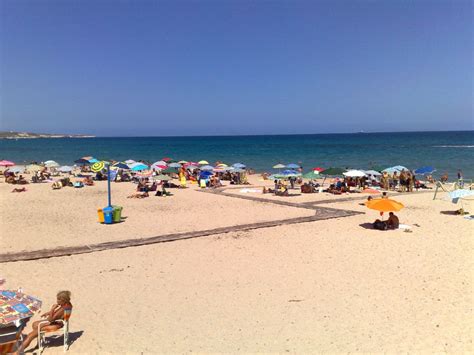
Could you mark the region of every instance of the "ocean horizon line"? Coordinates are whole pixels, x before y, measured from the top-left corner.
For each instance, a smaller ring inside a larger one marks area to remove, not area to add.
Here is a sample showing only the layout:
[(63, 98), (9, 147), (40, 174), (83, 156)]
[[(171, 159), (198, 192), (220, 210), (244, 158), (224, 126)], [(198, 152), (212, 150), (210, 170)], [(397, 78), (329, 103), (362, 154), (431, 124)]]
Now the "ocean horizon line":
[(312, 136), (343, 135), (351, 135), (358, 134), (362, 135), (369, 134), (388, 134), (411, 133), (439, 133), (474, 132), (474, 129), (470, 130), (439, 130), (417, 131), (374, 131), (368, 132), (364, 131), (356, 132), (344, 132), (336, 133), (338, 132), (324, 133), (300, 133), (278, 134), (235, 134), (213, 135), (113, 135), (109, 136), (99, 135), (95, 135), (91, 138), (191, 138), (228, 137), (273, 137), (296, 136)]

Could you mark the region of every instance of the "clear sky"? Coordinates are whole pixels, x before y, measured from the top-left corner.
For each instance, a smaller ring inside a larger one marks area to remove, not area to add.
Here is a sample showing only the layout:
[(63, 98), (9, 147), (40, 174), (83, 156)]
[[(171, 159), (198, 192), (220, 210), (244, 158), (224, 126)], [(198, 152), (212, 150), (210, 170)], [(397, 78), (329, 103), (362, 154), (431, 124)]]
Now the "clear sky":
[(363, 1), (235, 0), (136, 0), (132, 1), (0, 0), (1, 78), (1, 130), (23, 130), (36, 132), (87, 133), (102, 135), (177, 135), (278, 134), (370, 131), (458, 130), (474, 130), (473, 115), (473, 2), (468, 0), (424, 1), (367, 0)]

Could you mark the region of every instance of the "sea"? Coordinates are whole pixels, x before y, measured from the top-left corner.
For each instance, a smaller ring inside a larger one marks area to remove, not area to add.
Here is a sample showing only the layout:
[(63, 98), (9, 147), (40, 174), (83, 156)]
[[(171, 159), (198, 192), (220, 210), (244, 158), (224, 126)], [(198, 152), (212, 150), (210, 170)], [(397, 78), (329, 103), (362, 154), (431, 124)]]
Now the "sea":
[(166, 157), (176, 160), (196, 161), (205, 160), (212, 164), (217, 161), (229, 164), (242, 163), (258, 172), (275, 172), (271, 167), (278, 163), (287, 164), (293, 163), (299, 164), (305, 172), (314, 167), (334, 167), (368, 169), (374, 166), (387, 166), (401, 165), (413, 170), (425, 166), (433, 166), (437, 171), (432, 175), (439, 176), (447, 172), (451, 181), (455, 178), (458, 170), (462, 170), (465, 179), (474, 179), (474, 131), (457, 131), (437, 132), (366, 133), (342, 134), (268, 135), (232, 136), (160, 137), (120, 137), (20, 139), (14, 140), (0, 139), (0, 160), (5, 159), (21, 164), (54, 160), (63, 165), (73, 165), (75, 160), (84, 156), (93, 156), (99, 159), (123, 161), (128, 159), (148, 161), (152, 163)]

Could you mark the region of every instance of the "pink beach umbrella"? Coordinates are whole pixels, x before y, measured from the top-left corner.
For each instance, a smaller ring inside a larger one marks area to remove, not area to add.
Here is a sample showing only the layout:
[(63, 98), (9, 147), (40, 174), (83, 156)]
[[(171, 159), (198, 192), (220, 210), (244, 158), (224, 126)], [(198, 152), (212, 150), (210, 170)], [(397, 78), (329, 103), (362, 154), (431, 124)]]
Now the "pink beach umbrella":
[(16, 165), (15, 163), (7, 160), (1, 160), (0, 162), (0, 166), (2, 166), (7, 167)]

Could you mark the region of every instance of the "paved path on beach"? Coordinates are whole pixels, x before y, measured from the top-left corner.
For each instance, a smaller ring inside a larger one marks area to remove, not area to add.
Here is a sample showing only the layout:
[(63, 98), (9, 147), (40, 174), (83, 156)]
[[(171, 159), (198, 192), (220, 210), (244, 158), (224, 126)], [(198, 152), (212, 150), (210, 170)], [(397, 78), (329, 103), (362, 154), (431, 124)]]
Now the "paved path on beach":
[(0, 254), (0, 263), (34, 260), (41, 259), (89, 253), (107, 250), (139, 246), (208, 236), (219, 234), (242, 231), (286, 225), (311, 222), (328, 219), (346, 217), (362, 213), (355, 211), (314, 206), (314, 203), (297, 203), (281, 200), (275, 200), (249, 196), (243, 196), (226, 193), (224, 189), (205, 189), (196, 191), (207, 193), (219, 194), (227, 197), (244, 199), (262, 203), (282, 205), (297, 208), (309, 209), (315, 211), (314, 216), (285, 219), (274, 221), (255, 223), (236, 225), (225, 227), (205, 230), (168, 234), (145, 238), (137, 238), (93, 244), (46, 249), (21, 252)]

